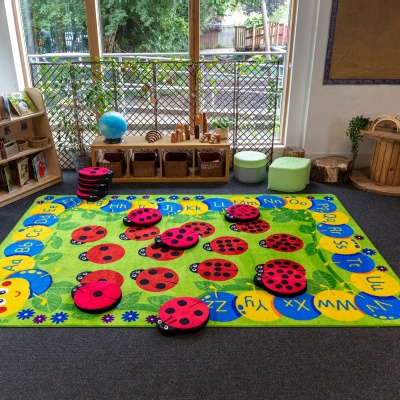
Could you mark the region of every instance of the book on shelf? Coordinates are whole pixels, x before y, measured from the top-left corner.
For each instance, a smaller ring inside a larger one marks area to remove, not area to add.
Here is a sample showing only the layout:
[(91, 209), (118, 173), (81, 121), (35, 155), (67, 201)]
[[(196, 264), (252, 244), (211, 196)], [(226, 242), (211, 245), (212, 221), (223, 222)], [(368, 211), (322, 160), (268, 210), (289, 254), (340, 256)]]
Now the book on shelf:
[(21, 91), (9, 94), (8, 93), (8, 97), (9, 101), (14, 109), (18, 115), (22, 116), (31, 114), (37, 112), (37, 109), (28, 95), (25, 91)]
[(23, 187), (25, 183), (29, 180), (29, 157), (27, 156), (25, 157), (20, 159), (16, 161), (16, 167), (20, 186)]
[(32, 164), (34, 175), (35, 180), (39, 182), (40, 181), (48, 176), (48, 170), (44, 152), (43, 151), (39, 152), (36, 156), (32, 157)]
[(3, 186), (4, 190), (10, 193), (11, 192), (15, 190), (14, 188), (13, 190), (13, 179), (12, 179), (10, 167), (8, 163), (7, 163), (1, 166), (1, 175), (3, 182)]
[(11, 113), (7, 96), (0, 96), (0, 121), (4, 121), (12, 119), (11, 118)]

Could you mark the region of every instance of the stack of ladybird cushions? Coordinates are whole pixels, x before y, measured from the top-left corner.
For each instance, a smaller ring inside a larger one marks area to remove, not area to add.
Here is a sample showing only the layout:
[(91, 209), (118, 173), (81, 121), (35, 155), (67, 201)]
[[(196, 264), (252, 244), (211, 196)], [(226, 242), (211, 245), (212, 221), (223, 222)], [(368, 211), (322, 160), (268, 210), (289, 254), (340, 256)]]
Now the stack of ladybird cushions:
[(87, 167), (80, 170), (78, 174), (78, 185), (77, 196), (87, 201), (92, 202), (98, 201), (108, 194), (108, 187), (112, 180), (114, 173), (110, 170), (106, 168), (100, 167)]

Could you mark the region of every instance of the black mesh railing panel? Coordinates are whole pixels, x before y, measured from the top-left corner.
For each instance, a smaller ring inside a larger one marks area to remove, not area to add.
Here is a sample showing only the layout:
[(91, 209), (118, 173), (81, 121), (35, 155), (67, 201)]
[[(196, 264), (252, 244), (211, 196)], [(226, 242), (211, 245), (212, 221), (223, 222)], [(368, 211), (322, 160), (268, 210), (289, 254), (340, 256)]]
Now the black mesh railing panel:
[(144, 61), (134, 59), (122, 62), (113, 61), (54, 63), (30, 63), (33, 86), (37, 87), (43, 94), (62, 169), (74, 168), (73, 154), (76, 147), (76, 132), (80, 130), (84, 147), (89, 148), (90, 144), (98, 133), (97, 120), (104, 112), (112, 110), (120, 112), (126, 120), (128, 126), (126, 135), (144, 135), (150, 130), (157, 129), (166, 136), (175, 130), (177, 124), (188, 124), (192, 133), (194, 132), (195, 114), (206, 111), (209, 131), (214, 132), (212, 125), (214, 119), (218, 117), (231, 117), (235, 121), (230, 130), (229, 138), (232, 143), (232, 153), (243, 150), (256, 150), (266, 153), (270, 164), (272, 160), (273, 143), (276, 136), (280, 90), (278, 86), (280, 61), (204, 61), (196, 63), (181, 60), (163, 61)]

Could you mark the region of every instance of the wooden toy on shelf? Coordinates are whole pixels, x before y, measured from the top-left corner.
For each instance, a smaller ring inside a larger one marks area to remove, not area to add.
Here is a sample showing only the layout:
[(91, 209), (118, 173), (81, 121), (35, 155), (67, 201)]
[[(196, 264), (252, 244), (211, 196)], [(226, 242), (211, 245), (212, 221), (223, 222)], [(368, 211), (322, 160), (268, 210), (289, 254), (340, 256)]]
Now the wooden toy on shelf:
[(160, 131), (156, 130), (152, 130), (147, 133), (145, 138), (149, 143), (153, 143), (158, 140), (159, 140), (162, 138), (162, 134)]

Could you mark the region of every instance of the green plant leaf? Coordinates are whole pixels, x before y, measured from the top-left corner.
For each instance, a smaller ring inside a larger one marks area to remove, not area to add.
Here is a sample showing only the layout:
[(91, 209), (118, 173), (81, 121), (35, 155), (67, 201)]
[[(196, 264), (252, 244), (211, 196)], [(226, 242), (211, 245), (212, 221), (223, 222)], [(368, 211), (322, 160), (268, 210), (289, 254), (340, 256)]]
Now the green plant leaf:
[(312, 277), (314, 281), (317, 285), (323, 285), (322, 287), (328, 288), (332, 290), (336, 287), (337, 282), (333, 276), (326, 272), (317, 270), (313, 272)]
[(310, 243), (306, 245), (305, 250), (308, 256), (311, 256), (316, 254), (317, 252), (316, 245), (314, 243)]
[(162, 296), (154, 296), (150, 297), (147, 299), (149, 303), (150, 304), (156, 308), (158, 310), (160, 306), (161, 306), (166, 302), (174, 298), (175, 297), (171, 296), (164, 295)]
[(132, 293), (123, 296), (121, 301), (119, 305), (119, 307), (126, 309), (135, 307), (136, 303), (138, 302), (140, 298), (142, 293), (138, 292), (134, 292), (136, 293)]

